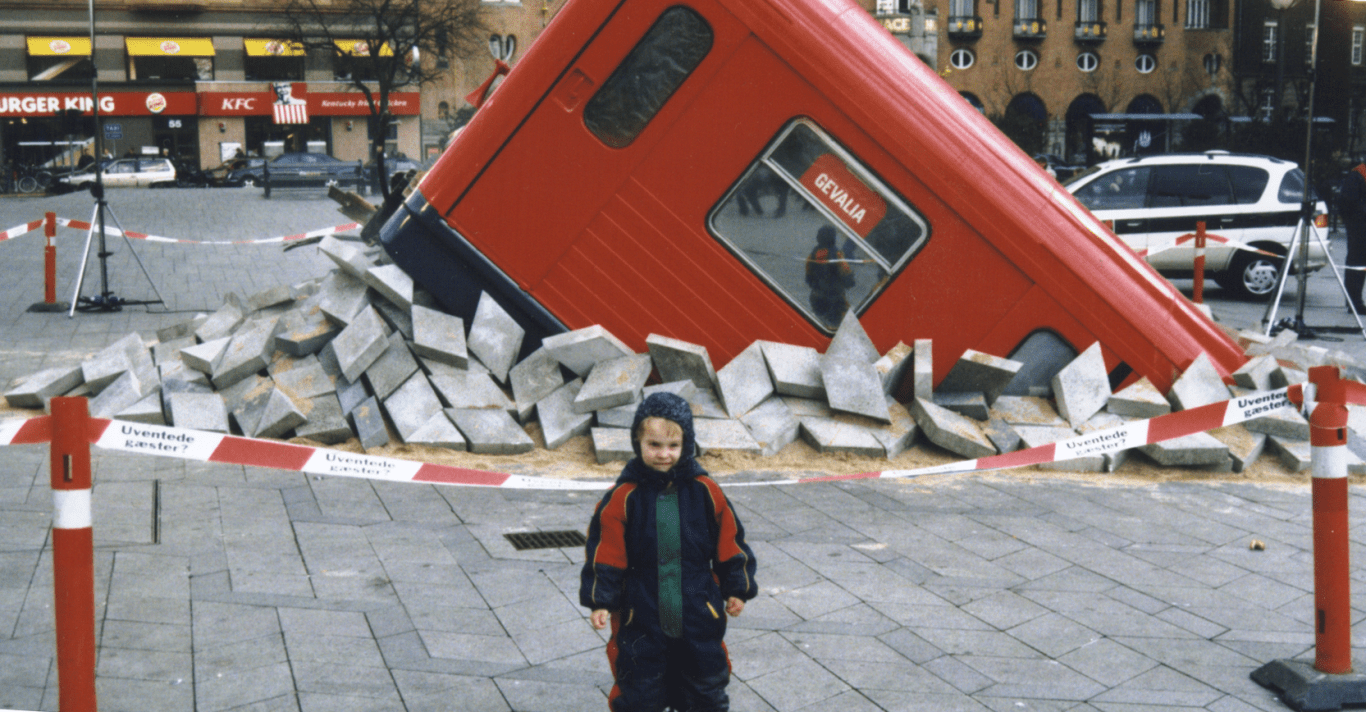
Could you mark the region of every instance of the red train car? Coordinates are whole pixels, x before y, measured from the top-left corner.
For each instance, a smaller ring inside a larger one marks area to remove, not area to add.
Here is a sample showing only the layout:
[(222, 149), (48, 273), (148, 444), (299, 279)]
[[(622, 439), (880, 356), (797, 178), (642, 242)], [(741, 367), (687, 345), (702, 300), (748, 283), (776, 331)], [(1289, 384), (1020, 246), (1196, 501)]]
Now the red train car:
[(1115, 382), (1145, 374), (1162, 390), (1202, 351), (1226, 374), (1245, 362), (1243, 352), (925, 65), (850, 0), (570, 0), (381, 232), (393, 259), (457, 315), (472, 316), (480, 291), (487, 291), (529, 330), (528, 348), (549, 334), (600, 323), (640, 352), (650, 332), (705, 345), (719, 366), (758, 338), (824, 348), (847, 303), (880, 350), (917, 338), (933, 338), (936, 379), (968, 348), (1003, 356), (1038, 350), (1076, 352), (1099, 340)]

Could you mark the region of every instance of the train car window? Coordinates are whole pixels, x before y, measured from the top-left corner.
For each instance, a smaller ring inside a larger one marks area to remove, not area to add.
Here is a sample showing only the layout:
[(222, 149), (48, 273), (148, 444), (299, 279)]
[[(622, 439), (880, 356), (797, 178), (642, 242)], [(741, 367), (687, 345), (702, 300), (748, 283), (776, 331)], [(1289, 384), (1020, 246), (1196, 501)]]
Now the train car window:
[(708, 53), (713, 43), (713, 33), (703, 18), (690, 8), (674, 6), (665, 11), (584, 107), (583, 118), (588, 129), (609, 147), (620, 148), (630, 144)]
[(860, 313), (869, 305), (893, 275), (909, 261), (929, 237), (929, 226), (923, 217), (835, 141), (806, 119), (790, 121), (710, 214), (708, 223), (712, 233), (764, 280), (826, 332), (833, 332), (849, 307)]

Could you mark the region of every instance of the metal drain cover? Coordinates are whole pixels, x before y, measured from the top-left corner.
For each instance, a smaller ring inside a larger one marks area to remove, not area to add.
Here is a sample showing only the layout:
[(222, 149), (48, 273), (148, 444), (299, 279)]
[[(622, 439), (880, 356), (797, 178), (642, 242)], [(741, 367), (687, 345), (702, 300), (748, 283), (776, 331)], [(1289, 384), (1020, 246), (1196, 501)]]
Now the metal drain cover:
[(582, 532), (575, 530), (563, 530), (561, 531), (527, 532), (509, 533), (504, 535), (518, 551), (536, 549), (544, 549), (574, 547), (583, 547), (586, 543), (586, 538)]

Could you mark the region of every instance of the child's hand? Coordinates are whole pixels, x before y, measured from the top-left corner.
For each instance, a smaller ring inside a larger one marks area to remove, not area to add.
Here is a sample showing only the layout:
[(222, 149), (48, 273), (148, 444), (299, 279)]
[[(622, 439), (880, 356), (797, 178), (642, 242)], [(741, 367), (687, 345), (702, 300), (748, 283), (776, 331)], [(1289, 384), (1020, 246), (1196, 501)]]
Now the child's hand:
[(609, 612), (604, 609), (595, 609), (590, 615), (590, 622), (594, 629), (601, 630), (607, 626), (609, 619)]
[(726, 613), (732, 617), (738, 617), (743, 610), (745, 605), (744, 601), (736, 597), (732, 596), (727, 599), (725, 609)]

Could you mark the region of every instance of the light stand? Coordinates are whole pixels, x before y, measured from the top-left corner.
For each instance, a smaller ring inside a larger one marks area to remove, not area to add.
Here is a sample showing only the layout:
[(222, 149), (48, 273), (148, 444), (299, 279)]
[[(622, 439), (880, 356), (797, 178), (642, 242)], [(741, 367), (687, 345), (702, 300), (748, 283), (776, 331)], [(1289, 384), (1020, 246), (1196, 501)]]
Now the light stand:
[[(103, 155), (102, 128), (100, 124), (100, 106), (97, 81), (98, 69), (95, 65), (95, 37), (94, 0), (88, 0), (92, 72), (91, 89), (94, 130), (94, 148), (97, 159), (94, 165), (95, 183), (91, 188), (92, 196), (96, 202), (72, 299), (68, 318), (74, 317), (75, 310), (107, 312), (120, 311), (124, 304), (165, 304), (164, 300), (133, 246), (122, 226), (105, 200), (103, 180)], [(129, 301), (115, 296), (109, 287), (107, 259), (112, 253), (107, 250), (106, 239), (106, 212), (114, 219), (130, 252), (138, 263), (157, 296), (155, 301)], [(95, 297), (81, 297), (80, 293), (83, 283), (93, 235), (97, 230), (99, 234), (98, 256), (101, 275), (101, 293)]]

